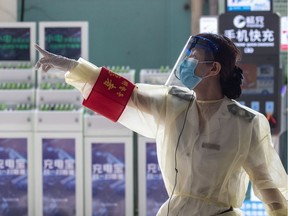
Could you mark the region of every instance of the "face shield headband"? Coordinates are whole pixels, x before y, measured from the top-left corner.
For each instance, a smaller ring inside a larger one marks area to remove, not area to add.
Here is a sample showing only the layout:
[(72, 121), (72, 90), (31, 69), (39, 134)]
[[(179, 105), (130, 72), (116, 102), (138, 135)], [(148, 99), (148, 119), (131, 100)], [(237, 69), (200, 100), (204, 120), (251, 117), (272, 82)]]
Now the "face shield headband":
[(213, 56), (215, 55), (219, 48), (215, 43), (208, 39), (200, 36), (190, 36), (186, 44), (182, 50), (180, 55), (177, 60), (165, 84), (166, 85), (171, 85), (184, 86), (181, 82), (177, 77), (177, 74), (179, 74), (179, 69), (181, 64), (185, 59), (189, 58), (192, 52), (192, 49), (196, 48), (203, 49), (206, 51), (210, 52)]

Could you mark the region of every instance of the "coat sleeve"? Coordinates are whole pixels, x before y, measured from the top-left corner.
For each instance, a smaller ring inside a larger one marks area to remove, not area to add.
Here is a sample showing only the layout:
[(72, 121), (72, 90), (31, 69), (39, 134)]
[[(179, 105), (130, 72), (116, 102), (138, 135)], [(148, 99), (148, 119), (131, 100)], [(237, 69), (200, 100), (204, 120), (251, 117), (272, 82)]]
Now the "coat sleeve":
[(155, 139), (161, 127), (160, 126), (164, 124), (166, 118), (167, 108), (167, 99), (168, 91), (169, 87), (161, 85), (137, 84), (136, 83), (136, 87), (123, 113), (119, 118), (119, 122), (123, 125), (139, 134), (150, 138)]
[(284, 168), (277, 152), (273, 147), (270, 130), (269, 124), (267, 120), (264, 116), (260, 114), (255, 119), (253, 129), (253, 133), (250, 147), (248, 156), (244, 167), (249, 176), (252, 183), (255, 194), (265, 205), (265, 207), (269, 215), (274, 216), (282, 216), (287, 215), (288, 181), (287, 174)]
[(88, 108), (98, 113), (115, 122), (117, 121), (128, 128), (146, 137), (155, 138), (157, 133), (158, 127), (161, 119), (165, 118), (165, 100), (168, 93), (168, 87), (159, 85), (138, 84), (136, 85), (124, 78), (103, 67), (98, 67), (85, 60), (80, 58), (78, 61), (80, 63), (74, 68), (65, 74), (65, 81), (78, 89), (84, 98), (83, 105)]
[(81, 57), (78, 61), (79, 64), (76, 67), (71, 70), (66, 72), (65, 75), (65, 82), (73, 86), (78, 90), (79, 90), (83, 97), (83, 98), (87, 99), (89, 95), (92, 90), (95, 83), (102, 69), (101, 67), (97, 67), (97, 66), (87, 61), (82, 58)]
[(104, 67), (100, 68), (80, 58), (78, 65), (70, 71), (65, 74), (65, 78), (66, 82), (76, 87), (80, 91), (84, 98), (82, 105), (98, 113), (115, 122), (117, 121), (122, 113), (128, 102), (135, 86), (135, 85), (128, 80), (105, 68)]

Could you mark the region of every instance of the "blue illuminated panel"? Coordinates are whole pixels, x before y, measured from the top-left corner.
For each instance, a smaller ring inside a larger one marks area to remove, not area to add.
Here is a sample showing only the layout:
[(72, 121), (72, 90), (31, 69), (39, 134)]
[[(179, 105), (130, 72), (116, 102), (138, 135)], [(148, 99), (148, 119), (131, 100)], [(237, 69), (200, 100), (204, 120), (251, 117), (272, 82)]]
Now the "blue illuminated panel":
[(31, 35), (30, 28), (9, 28), (3, 27), (5, 28), (0, 28), (0, 61), (30, 61), (30, 39)]
[(46, 27), (45, 30), (45, 49), (53, 53), (64, 56), (68, 58), (77, 59), (82, 56), (81, 55), (81, 27)]

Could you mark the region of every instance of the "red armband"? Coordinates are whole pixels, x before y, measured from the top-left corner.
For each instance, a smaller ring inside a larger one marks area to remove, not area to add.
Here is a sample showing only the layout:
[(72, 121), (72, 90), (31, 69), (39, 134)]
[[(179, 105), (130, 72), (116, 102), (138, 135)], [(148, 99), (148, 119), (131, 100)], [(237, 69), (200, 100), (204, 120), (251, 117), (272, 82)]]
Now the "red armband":
[(123, 77), (122, 77), (103, 67), (102, 68), (98, 78), (95, 83), (91, 92), (86, 100), (84, 100), (82, 104), (86, 107), (106, 117), (115, 122), (118, 120), (127, 104), (135, 86), (135, 85)]

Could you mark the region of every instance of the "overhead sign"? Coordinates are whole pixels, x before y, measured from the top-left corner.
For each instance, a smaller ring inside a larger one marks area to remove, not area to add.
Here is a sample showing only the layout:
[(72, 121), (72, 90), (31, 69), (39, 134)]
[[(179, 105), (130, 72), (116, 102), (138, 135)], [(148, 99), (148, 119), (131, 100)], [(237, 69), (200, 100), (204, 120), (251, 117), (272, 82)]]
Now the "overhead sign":
[(279, 54), (280, 23), (280, 19), (278, 15), (274, 13), (269, 14), (265, 13), (240, 13), (238, 14), (228, 13), (226, 14), (221, 14), (219, 17), (219, 33), (224, 35), (231, 39), (235, 44), (242, 52), (244, 54), (257, 54), (261, 55), (272, 54)]
[(200, 29), (199, 32), (202, 33), (213, 33), (217, 34), (218, 32), (218, 17), (214, 16), (211, 16), (207, 17), (201, 17), (200, 20), (199, 25)]
[(288, 17), (286, 16), (282, 17), (281, 18), (281, 51), (288, 51)]
[(225, 1), (226, 5), (226, 12), (247, 12), (264, 11), (271, 12), (272, 10), (272, 0), (227, 0)]

